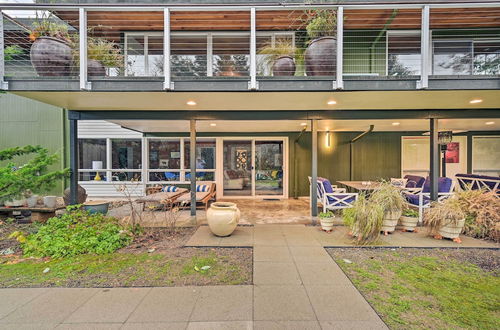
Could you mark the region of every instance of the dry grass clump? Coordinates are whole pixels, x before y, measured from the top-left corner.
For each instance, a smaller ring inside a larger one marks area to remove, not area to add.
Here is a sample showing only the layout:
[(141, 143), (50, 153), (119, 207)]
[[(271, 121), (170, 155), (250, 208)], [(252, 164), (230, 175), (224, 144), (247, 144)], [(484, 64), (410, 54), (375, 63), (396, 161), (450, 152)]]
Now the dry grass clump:
[(447, 225), (455, 226), (461, 220), (465, 219), (465, 213), (462, 209), (458, 198), (451, 197), (447, 199), (442, 202), (433, 202), (430, 208), (425, 212), (424, 217), (424, 223), (429, 229), (430, 235), (436, 235), (439, 233), (439, 229)]

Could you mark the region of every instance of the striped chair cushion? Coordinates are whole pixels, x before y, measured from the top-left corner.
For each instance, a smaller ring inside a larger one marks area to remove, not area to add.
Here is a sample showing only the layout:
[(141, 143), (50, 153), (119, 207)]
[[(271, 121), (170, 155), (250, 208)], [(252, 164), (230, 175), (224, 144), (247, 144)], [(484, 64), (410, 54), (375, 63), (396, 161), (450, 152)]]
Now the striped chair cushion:
[(196, 192), (208, 192), (209, 190), (209, 186), (207, 185), (197, 185), (196, 188)]
[(176, 192), (178, 188), (177, 186), (164, 186), (162, 189), (163, 192)]

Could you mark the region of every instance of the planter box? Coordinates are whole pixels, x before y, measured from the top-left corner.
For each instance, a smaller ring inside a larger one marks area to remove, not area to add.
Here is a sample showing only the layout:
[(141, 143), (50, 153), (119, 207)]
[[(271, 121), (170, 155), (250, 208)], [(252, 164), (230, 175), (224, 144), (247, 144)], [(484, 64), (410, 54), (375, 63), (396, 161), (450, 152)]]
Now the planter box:
[(329, 232), (333, 230), (334, 217), (329, 217), (331, 218), (320, 218), (320, 220), (321, 226), (323, 230)]
[(392, 232), (394, 231), (402, 212), (401, 210), (397, 210), (393, 211), (389, 211), (385, 213), (382, 228), (381, 230), (385, 233)]
[(465, 219), (464, 219), (457, 221), (456, 225), (453, 225), (449, 224), (442, 227), (438, 231), (440, 235), (447, 238), (454, 239), (458, 238), (463, 229), (465, 223)]
[(402, 225), (404, 230), (407, 231), (415, 231), (416, 227), (418, 223), (418, 217), (414, 217), (402, 216), (400, 218), (401, 225)]

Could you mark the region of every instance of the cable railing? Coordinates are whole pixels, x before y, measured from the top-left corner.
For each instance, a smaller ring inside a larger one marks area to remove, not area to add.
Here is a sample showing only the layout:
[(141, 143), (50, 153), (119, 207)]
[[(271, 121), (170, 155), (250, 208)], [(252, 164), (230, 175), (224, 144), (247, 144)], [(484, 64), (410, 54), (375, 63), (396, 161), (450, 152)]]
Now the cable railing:
[[(175, 89), (175, 81), (204, 80), (246, 80), (253, 82), (260, 80), (332, 80), (333, 88), (342, 88), (344, 80), (412, 80), (420, 82), (420, 88), (427, 88), (426, 78), (500, 76), (500, 6), (475, 6), (471, 8), (420, 6), (339, 6), (311, 6), (273, 8), (265, 7), (164, 8), (115, 7), (111, 8), (85, 7), (48, 7), (42, 10), (8, 9), (2, 11), (1, 42), (3, 54), (0, 64), (0, 81), (31, 78), (62, 79), (80, 80), (82, 89), (91, 88), (91, 81), (111, 79), (142, 79), (163, 80), (165, 89)], [(258, 83), (248, 83), (250, 89), (258, 89)]]

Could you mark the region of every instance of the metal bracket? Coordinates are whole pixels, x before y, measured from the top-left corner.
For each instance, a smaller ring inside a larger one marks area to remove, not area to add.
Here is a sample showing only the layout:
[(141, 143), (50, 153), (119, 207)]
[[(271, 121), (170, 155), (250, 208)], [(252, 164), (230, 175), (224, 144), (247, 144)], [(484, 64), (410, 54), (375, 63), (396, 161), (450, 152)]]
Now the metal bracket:
[(170, 84), (169, 84), (166, 82), (164, 82), (163, 85), (163, 87), (165, 91), (169, 91), (174, 90), (174, 82), (170, 82)]
[(258, 90), (259, 88), (259, 83), (260, 82), (256, 81), (252, 83), (252, 81), (248, 81), (248, 89), (251, 90)]
[(0, 90), (8, 90), (9, 85), (8, 82), (4, 81), (0, 81)]

